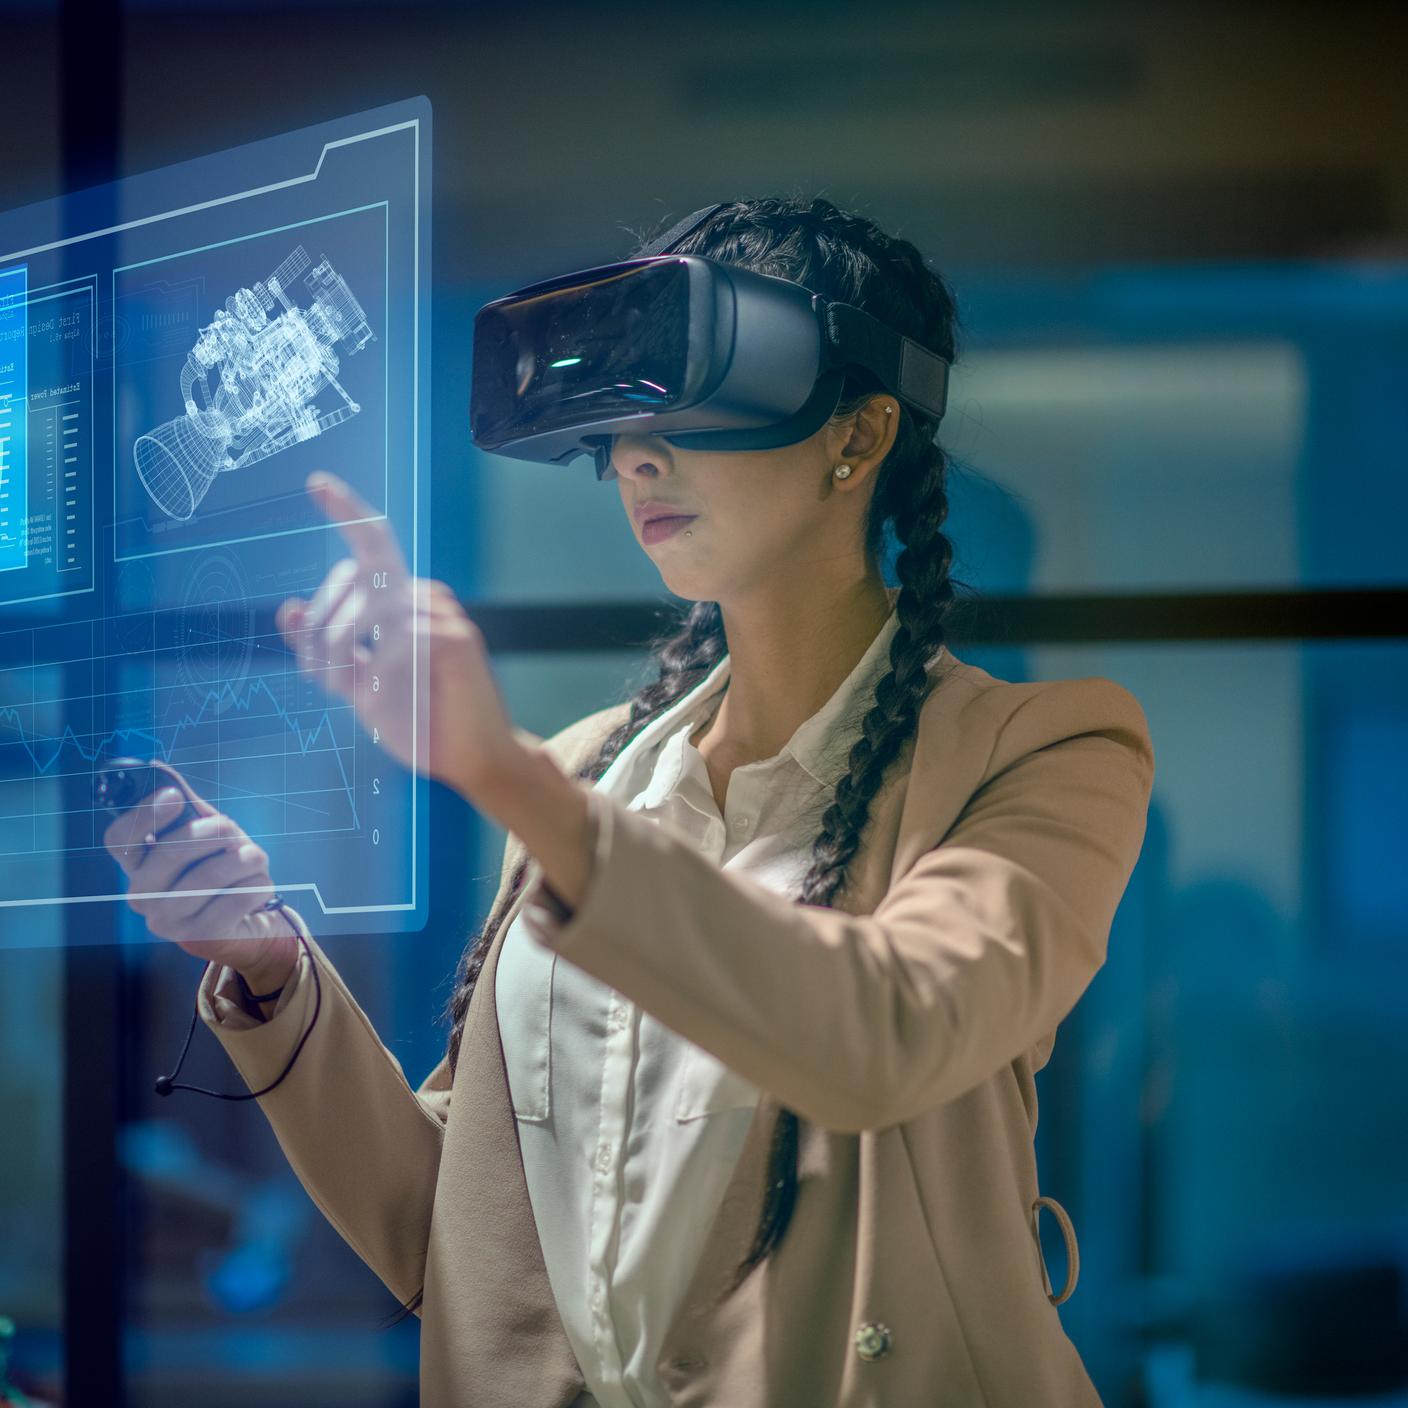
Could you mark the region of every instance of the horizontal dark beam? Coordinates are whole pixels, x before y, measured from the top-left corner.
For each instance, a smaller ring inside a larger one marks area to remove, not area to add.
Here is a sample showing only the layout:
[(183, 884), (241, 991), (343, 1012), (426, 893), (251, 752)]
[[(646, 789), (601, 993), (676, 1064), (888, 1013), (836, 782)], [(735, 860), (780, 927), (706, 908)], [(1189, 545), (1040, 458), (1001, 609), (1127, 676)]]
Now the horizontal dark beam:
[[(980, 600), (960, 599), (949, 616), (948, 637), (952, 644), (1009, 645), (1176, 643), (1191, 641), (1408, 639), (1408, 587), (1253, 592), (1015, 596), (993, 596)], [(535, 602), (517, 603), (467, 601), (464, 607), (484, 632), (490, 649), (495, 653), (636, 652), (646, 649), (652, 637), (679, 622), (690, 604), (676, 599), (656, 601)], [(259, 611), (254, 624), (254, 635), (279, 637), (271, 612)], [(0, 621), (0, 666), (5, 663), (5, 626)]]
[[(960, 599), (949, 619), (948, 637), (952, 644), (1013, 645), (1156, 643), (1199, 641), (1408, 638), (1408, 587), (1189, 594), (994, 596), (981, 600)], [(647, 647), (651, 636), (681, 618), (689, 603), (616, 601), (514, 604), (469, 601), (464, 606), (483, 631), (492, 652), (514, 653), (639, 651)]]
[(1235, 640), (1358, 639), (1408, 637), (1408, 587), (1397, 587), (1201, 593), (1070, 595), (1039, 597), (994, 597), (984, 602), (965, 602), (955, 608), (951, 627), (954, 638), (978, 644), (1103, 644)]

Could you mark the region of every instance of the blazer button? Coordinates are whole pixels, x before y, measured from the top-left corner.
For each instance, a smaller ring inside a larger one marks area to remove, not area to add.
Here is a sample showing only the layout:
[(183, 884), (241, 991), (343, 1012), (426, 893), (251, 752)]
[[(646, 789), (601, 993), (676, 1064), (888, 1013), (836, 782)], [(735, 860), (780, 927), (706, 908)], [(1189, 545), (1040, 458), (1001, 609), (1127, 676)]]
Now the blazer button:
[(855, 1339), (856, 1351), (863, 1360), (872, 1361), (883, 1357), (889, 1353), (892, 1342), (891, 1332), (887, 1326), (877, 1323), (866, 1323), (856, 1332)]

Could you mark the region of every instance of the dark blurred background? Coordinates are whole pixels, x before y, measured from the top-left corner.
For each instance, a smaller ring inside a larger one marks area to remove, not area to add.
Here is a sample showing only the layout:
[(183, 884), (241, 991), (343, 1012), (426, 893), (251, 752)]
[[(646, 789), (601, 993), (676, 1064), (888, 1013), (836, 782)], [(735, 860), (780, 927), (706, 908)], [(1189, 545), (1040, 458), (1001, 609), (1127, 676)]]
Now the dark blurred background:
[[(1147, 838), (1099, 972), (1039, 1078), (1041, 1187), (1070, 1210), (1081, 1243), (1080, 1285), (1059, 1312), (1110, 1408), (1240, 1408), (1279, 1403), (1408, 1405), (1408, 908), (1403, 889), (1408, 781), (1408, 486), (1408, 10), (1391, 4), (718, 3), (703, 5), (0, 3), (0, 207), (7, 208), (424, 93), (434, 106), (434, 524), (431, 565), (485, 624), (514, 718), (543, 735), (624, 696), (666, 592), (589, 466), (533, 467), (478, 454), (467, 437), (468, 329), (478, 304), (531, 280), (623, 256), (640, 230), (713, 201), (786, 190), (821, 194), (914, 241), (955, 286), (966, 333), (943, 433), (955, 460), (949, 533), (978, 602), (951, 638), (959, 656), (1012, 681), (1104, 674), (1133, 689), (1149, 716), (1158, 764)], [(311, 1205), (253, 1105), (157, 1102), (150, 1082), (180, 1047), (201, 967), (116, 905), (0, 909), (0, 1364), (36, 1397), (79, 1406), (414, 1405), (418, 1321), (376, 1329), (395, 1302)], [(432, 922), (424, 934), (330, 938), (329, 952), (415, 1085), (442, 1054), (439, 1012), (459, 950), (493, 896), (504, 835), (448, 794), (433, 795)], [(234, 1090), (238, 1078), (207, 1033), (197, 1032), (190, 1079)], [(1041, 1230), (1054, 1284), (1065, 1279), (1064, 1243), (1050, 1217)]]

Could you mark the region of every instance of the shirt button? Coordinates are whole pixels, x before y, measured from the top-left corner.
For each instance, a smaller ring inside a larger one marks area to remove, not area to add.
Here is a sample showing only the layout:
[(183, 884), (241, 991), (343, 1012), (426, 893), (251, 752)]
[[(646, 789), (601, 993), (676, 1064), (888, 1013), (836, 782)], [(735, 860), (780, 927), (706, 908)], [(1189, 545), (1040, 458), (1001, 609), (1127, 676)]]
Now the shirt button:
[(599, 1148), (596, 1160), (596, 1166), (598, 1170), (603, 1173), (609, 1171), (612, 1161), (612, 1153), (608, 1146), (603, 1145)]
[(745, 814), (734, 817), (734, 826), (735, 830), (743, 830), (752, 824), (752, 817)]
[(626, 1026), (629, 1019), (627, 1009), (619, 1005), (613, 1008), (610, 1019), (610, 1023), (613, 1030), (621, 1030)]

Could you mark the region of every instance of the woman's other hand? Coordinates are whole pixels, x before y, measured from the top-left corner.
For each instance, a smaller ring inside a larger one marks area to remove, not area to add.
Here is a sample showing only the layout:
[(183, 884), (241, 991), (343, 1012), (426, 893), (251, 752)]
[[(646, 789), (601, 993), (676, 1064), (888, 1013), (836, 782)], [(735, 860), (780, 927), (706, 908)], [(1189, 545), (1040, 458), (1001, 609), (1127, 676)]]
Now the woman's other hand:
[[(290, 969), (297, 954), (297, 936), (289, 919), (278, 911), (261, 908), (274, 892), (268, 869), (268, 855), (230, 818), (190, 791), (197, 814), (157, 839), (158, 834), (180, 814), (184, 801), (175, 785), (164, 786), (115, 818), (104, 831), (104, 844), (129, 877), (129, 906), (146, 919), (149, 930), (197, 957), (246, 973), (270, 971), (286, 962)], [(215, 889), (229, 890), (225, 894), (193, 893)]]
[(310, 474), (306, 487), (321, 509), (338, 526), (354, 555), (336, 562), (310, 600), (288, 597), (276, 612), (276, 622), (304, 671), (353, 705), (365, 731), (402, 764), (446, 783), (474, 803), (478, 793), (491, 791), (510, 762), (521, 751), (489, 662), (482, 634), (445, 582), (411, 576), (389, 523), (335, 474)]

